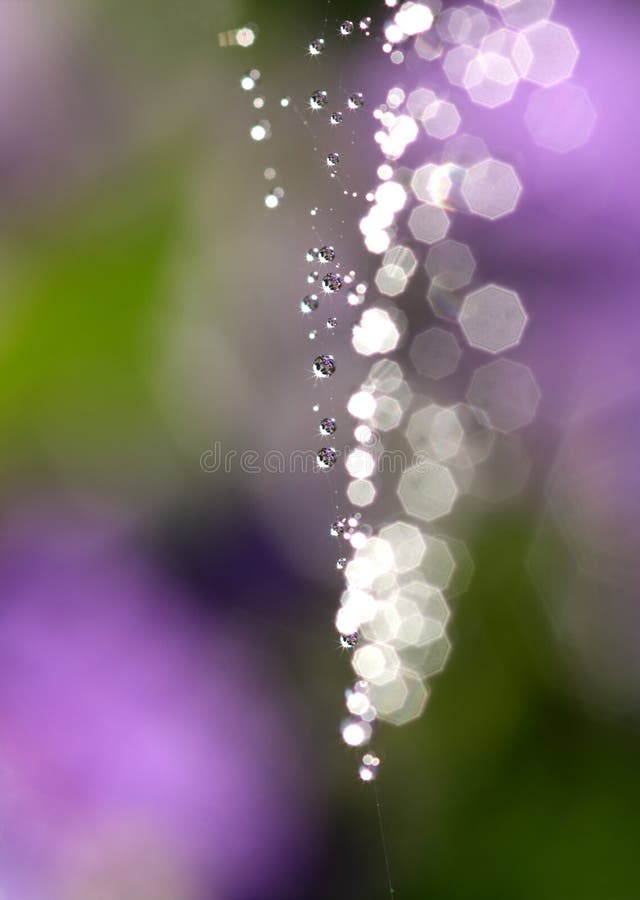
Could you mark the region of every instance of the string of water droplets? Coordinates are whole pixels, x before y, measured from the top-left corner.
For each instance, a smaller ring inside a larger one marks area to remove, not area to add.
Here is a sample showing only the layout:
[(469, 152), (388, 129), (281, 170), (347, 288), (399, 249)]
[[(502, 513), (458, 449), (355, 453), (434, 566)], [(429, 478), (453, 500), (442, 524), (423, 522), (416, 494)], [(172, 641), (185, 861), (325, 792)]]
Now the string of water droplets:
[[(362, 203), (336, 148), (322, 155), (317, 127), (332, 136), (344, 128), (348, 117), (372, 113), (377, 129), (373, 137), (381, 158), (362, 216), (339, 220), (338, 240), (359, 232), (376, 268), (371, 289), (365, 278), (343, 269), (336, 246), (321, 237), (320, 218), (333, 214), (333, 206), (311, 208), (312, 245), (306, 255), (310, 290), (299, 302), (300, 312), (311, 320), (323, 314), (326, 298), (346, 297), (344, 309), (367, 305), (352, 328), (351, 343), (356, 355), (376, 358), (365, 380), (345, 403), (314, 404), (322, 444), (317, 451), (317, 471), (331, 472), (342, 455), (334, 443), (347, 415), (355, 421), (355, 447), (344, 453), (349, 511), (338, 511), (328, 530), (347, 549), (339, 551), (336, 564), (346, 580), (335, 621), (341, 647), (350, 654), (357, 679), (346, 693), (346, 717), (340, 726), (344, 743), (359, 750), (358, 777), (372, 783), (380, 770), (380, 758), (368, 747), (380, 720), (400, 726), (419, 718), (428, 700), (428, 681), (444, 668), (450, 649), (447, 628), (451, 612), (444, 594), (463, 589), (472, 564), (463, 543), (434, 531), (464, 493), (472, 496), (480, 470), (498, 446), (518, 447), (517, 432), (532, 421), (540, 395), (529, 367), (500, 355), (519, 346), (529, 317), (517, 292), (500, 284), (473, 285), (477, 263), (469, 245), (450, 236), (458, 217), (475, 216), (491, 223), (515, 212), (523, 189), (513, 164), (493, 157), (483, 139), (461, 133), (460, 102), (490, 109), (509, 103), (521, 82), (535, 86), (527, 108), (541, 109), (545, 90), (571, 77), (578, 53), (569, 30), (549, 20), (553, 0), (485, 0), (484, 7), (447, 5), (439, 0), (401, 3), (387, 0), (384, 24), (373, 40), (403, 79), (389, 86), (383, 101), (376, 104), (353, 85), (342, 104), (321, 85), (300, 99), (282, 98), (312, 138), (314, 154), (346, 197)], [(398, 303), (418, 277), (420, 257), (427, 280), (425, 312), (432, 320), (425, 331), (412, 335), (409, 356), (417, 373), (428, 379), (430, 390), (446, 379), (465, 392), (457, 403), (419, 402), (399, 361), (391, 358), (408, 332), (407, 318)], [(325, 57), (332, 43), (372, 35), (372, 17), (338, 23), (331, 34), (328, 10), (322, 35), (309, 41), (306, 55), (312, 63)], [(396, 469), (385, 471), (384, 461), (407, 446), (414, 456), (401, 470), (393, 493), (402, 510), (398, 517), (373, 525), (363, 522), (362, 509), (371, 517), (381, 486), (389, 495)], [(339, 363), (332, 352), (321, 348), (309, 367), (317, 383), (329, 385)], [(466, 387), (457, 373), (462, 352), (459, 335), (467, 342), (473, 374)], [(410, 166), (401, 162), (422, 136), (427, 142), (426, 160)], [(543, 141), (549, 124), (530, 116), (526, 122), (533, 139)], [(260, 120), (250, 130), (253, 140), (268, 139), (270, 123)], [(268, 208), (277, 209), (285, 191), (275, 188), (264, 200)], [(325, 318), (328, 333), (339, 327), (339, 315)], [(242, 87), (255, 87), (256, 72), (248, 73)], [(417, 67), (424, 66), (424, 82), (415, 86)], [(490, 362), (477, 362), (475, 355), (489, 354)], [(359, 156), (368, 158), (372, 147), (365, 145)], [(318, 340), (317, 327), (307, 337)]]

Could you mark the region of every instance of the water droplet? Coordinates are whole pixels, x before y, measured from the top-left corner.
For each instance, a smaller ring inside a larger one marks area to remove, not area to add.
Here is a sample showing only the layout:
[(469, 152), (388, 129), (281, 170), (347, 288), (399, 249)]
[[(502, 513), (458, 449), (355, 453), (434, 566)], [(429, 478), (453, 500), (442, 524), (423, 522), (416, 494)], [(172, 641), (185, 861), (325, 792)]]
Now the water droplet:
[(343, 120), (343, 114), (341, 111), (337, 111), (330, 115), (330, 121), (332, 125), (338, 125), (342, 124)]
[(254, 79), (251, 73), (248, 73), (242, 77), (241, 82), (241, 86), (245, 91), (249, 91), (254, 89), (256, 85), (256, 79)]
[(368, 33), (372, 23), (372, 19), (369, 15), (361, 19), (359, 23), (359, 27), (361, 31)]
[(319, 404), (314, 404), (313, 408), (312, 406), (312, 411), (316, 413), (319, 412), (320, 406), (319, 408)]
[(336, 564), (336, 568), (340, 571), (342, 571), (346, 568), (347, 562), (347, 558), (345, 557), (341, 557), (337, 560)]
[(334, 466), (337, 460), (337, 453), (335, 449), (331, 447), (323, 447), (318, 452), (316, 457), (319, 467), (324, 470), (329, 470)]
[(319, 209), (318, 207), (313, 207), (310, 211), (310, 215), (313, 216), (317, 216)]
[(311, 95), (309, 99), (309, 103), (311, 108), (315, 110), (319, 110), (323, 108), (327, 104), (328, 100), (328, 96), (327, 91), (323, 90), (315, 90)]
[(324, 39), (320, 38), (310, 42), (308, 49), (310, 56), (318, 56), (324, 51), (325, 43)]
[(313, 294), (309, 294), (304, 297), (300, 302), (300, 308), (303, 313), (308, 314), (314, 312), (318, 307), (319, 301), (317, 295)]
[(334, 293), (338, 291), (342, 288), (342, 277), (336, 273), (330, 272), (322, 278), (322, 286), (325, 293)]
[(336, 420), (330, 417), (326, 417), (321, 420), (320, 425), (320, 431), (323, 435), (327, 436), (331, 436), (335, 434), (337, 430), (337, 425)]
[(340, 155), (336, 152), (332, 152), (327, 155), (326, 159), (327, 165), (331, 168), (335, 167), (339, 164), (340, 160)]
[(279, 204), (279, 199), (274, 193), (270, 193), (266, 195), (264, 202), (267, 208), (271, 209), (275, 209)]
[(352, 110), (361, 109), (364, 105), (364, 98), (362, 92), (353, 92), (348, 99), (348, 107)]
[(337, 326), (337, 318), (335, 317), (331, 317), (327, 320), (326, 325), (329, 330), (334, 330)]
[(343, 649), (353, 649), (357, 644), (359, 640), (359, 635), (356, 631), (355, 633), (348, 635), (340, 635), (340, 644)]
[(330, 527), (330, 535), (333, 537), (339, 537), (344, 533), (347, 522), (346, 518), (343, 517), (333, 522)]
[(336, 252), (334, 247), (326, 245), (317, 250), (317, 258), (319, 258), (321, 262), (325, 263), (329, 263), (334, 261), (336, 257)]
[(265, 101), (263, 97), (258, 97), (254, 98), (253, 103), (254, 108), (259, 109), (263, 108), (265, 104)]
[(321, 354), (314, 360), (313, 369), (314, 374), (319, 378), (327, 378), (333, 375), (336, 369), (336, 365), (333, 356), (326, 354)]
[(286, 108), (290, 105), (290, 98), (286, 97), (282, 97), (284, 98), (281, 98), (280, 103), (281, 107)]
[(318, 248), (310, 248), (306, 253), (306, 262), (312, 262), (318, 259), (320, 252)]
[(311, 284), (315, 282), (319, 279), (320, 275), (321, 274), (317, 271), (311, 271), (307, 276), (307, 283)]
[(350, 20), (345, 20), (340, 27), (340, 34), (346, 37), (353, 33), (354, 29), (354, 23)]
[(317, 337), (317, 330), (312, 330), (314, 331), (309, 332), (308, 336), (309, 340), (315, 340)]

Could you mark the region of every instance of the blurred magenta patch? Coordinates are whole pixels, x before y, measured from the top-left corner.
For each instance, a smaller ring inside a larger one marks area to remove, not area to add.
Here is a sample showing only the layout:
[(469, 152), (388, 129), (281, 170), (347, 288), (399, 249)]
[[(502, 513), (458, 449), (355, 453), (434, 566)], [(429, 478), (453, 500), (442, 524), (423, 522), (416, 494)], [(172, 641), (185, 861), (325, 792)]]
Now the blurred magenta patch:
[(95, 520), (72, 519), (50, 511), (9, 523), (0, 536), (0, 578), (4, 598), (0, 612), (0, 781), (4, 801), (0, 812), (4, 857), (1, 888), (14, 898), (117, 896), (123, 898), (232, 898), (277, 893), (295, 876), (290, 859), (303, 856), (305, 792), (288, 721), (260, 667), (255, 648), (213, 621), (197, 621), (202, 614), (148, 566), (120, 549), (117, 530)]

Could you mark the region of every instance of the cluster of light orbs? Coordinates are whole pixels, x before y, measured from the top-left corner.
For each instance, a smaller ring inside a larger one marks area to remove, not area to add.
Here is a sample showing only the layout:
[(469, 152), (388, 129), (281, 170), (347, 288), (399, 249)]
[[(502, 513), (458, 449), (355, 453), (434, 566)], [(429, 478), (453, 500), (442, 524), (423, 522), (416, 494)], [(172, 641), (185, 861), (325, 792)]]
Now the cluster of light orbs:
[[(367, 378), (346, 402), (354, 439), (341, 460), (349, 477), (346, 494), (352, 513), (330, 523), (330, 534), (347, 547), (335, 565), (346, 581), (335, 620), (340, 646), (349, 653), (356, 680), (347, 693), (341, 739), (350, 747), (363, 748), (371, 741), (378, 719), (400, 726), (420, 717), (429, 696), (428, 680), (443, 669), (449, 654), (447, 593), (466, 550), (459, 542), (432, 533), (464, 494), (476, 491), (477, 476), (498, 445), (507, 449), (503, 482), (516, 487), (526, 475), (526, 457), (516, 433), (533, 420), (540, 397), (534, 377), (526, 365), (499, 355), (520, 345), (528, 319), (520, 296), (506, 284), (476, 282), (476, 260), (470, 247), (454, 237), (456, 216), (476, 216), (490, 223), (515, 213), (522, 195), (522, 183), (512, 162), (494, 157), (481, 139), (463, 133), (461, 101), (492, 109), (510, 101), (523, 81), (534, 85), (524, 118), (537, 143), (563, 153), (587, 140), (596, 115), (584, 90), (565, 83), (575, 68), (578, 52), (570, 30), (549, 20), (554, 0), (485, 0), (485, 8), (464, 3), (444, 9), (441, 0), (401, 3), (385, 0), (391, 17), (384, 27), (383, 51), (395, 65), (403, 63), (409, 45), (425, 67), (425, 85), (412, 89), (399, 84), (388, 89), (386, 101), (371, 111), (377, 126), (374, 137), (382, 158), (358, 226), (366, 249), (378, 261), (373, 283), (377, 297), (363, 309), (350, 334), (354, 352), (372, 361)], [(445, 406), (417, 396), (400, 364), (390, 359), (407, 334), (407, 320), (399, 302), (421, 270), (427, 275), (427, 312), (440, 321), (413, 336), (407, 354), (417, 374), (435, 383), (458, 375), (464, 345), (491, 358), (475, 367), (460, 400)], [(313, 317), (329, 300), (357, 308), (368, 299), (367, 284), (341, 271), (334, 247), (310, 249), (306, 260), (318, 267), (306, 277), (311, 291), (298, 302), (301, 313)], [(341, 109), (323, 88), (308, 93), (302, 104), (311, 117), (319, 115), (337, 135), (349, 116), (366, 106), (363, 94), (351, 90)], [(363, 522), (362, 513), (393, 486), (399, 512), (395, 519), (375, 529)], [(317, 382), (327, 382), (337, 369), (333, 355), (320, 347), (310, 368)], [(435, 150), (413, 170), (401, 164), (407, 150), (424, 138)], [(336, 40), (372, 32), (370, 17), (345, 21), (337, 28)], [(428, 65), (440, 64), (451, 90), (439, 96), (430, 86)], [(341, 456), (333, 446), (321, 446), (316, 457), (319, 472), (333, 468)], [(377, 776), (380, 758), (366, 751), (358, 771), (363, 782)], [(330, 439), (343, 424), (324, 411), (317, 426), (319, 436)], [(261, 144), (271, 137), (271, 122), (264, 117), (250, 127), (251, 138)], [(341, 154), (330, 148), (322, 156), (331, 179), (340, 178)], [(567, 104), (577, 125), (572, 134), (557, 124), (561, 104)], [(307, 43), (313, 66), (328, 48), (323, 36)], [(261, 75), (254, 69), (240, 81), (244, 91), (253, 92)], [(275, 187), (264, 200), (268, 208), (276, 208), (285, 192)], [(339, 321), (329, 314), (325, 327), (331, 332)], [(264, 109), (264, 97), (254, 97), (253, 109)], [(268, 167), (264, 177), (272, 181), (277, 173)]]
[[(348, 693), (343, 737), (352, 747), (367, 744), (376, 719), (403, 724), (419, 716), (428, 700), (428, 679), (443, 668), (449, 652), (447, 591), (456, 566), (449, 541), (423, 532), (451, 513), (461, 495), (492, 496), (484, 480), (476, 484), (497, 446), (506, 464), (496, 500), (519, 488), (529, 468), (516, 432), (532, 422), (541, 396), (530, 368), (515, 360), (499, 358), (475, 366), (462, 399), (448, 406), (417, 400), (398, 363), (384, 358), (401, 344), (407, 321), (398, 304), (421, 266), (428, 276), (427, 306), (442, 325), (435, 324), (413, 337), (408, 355), (417, 373), (434, 382), (457, 375), (465, 343), (474, 351), (497, 357), (519, 346), (529, 319), (519, 294), (502, 283), (476, 283), (476, 260), (470, 246), (450, 236), (455, 216), (476, 216), (490, 223), (515, 213), (524, 189), (513, 163), (493, 157), (481, 139), (461, 133), (462, 116), (455, 96), (440, 97), (428, 86), (409, 90), (399, 84), (388, 91), (386, 102), (372, 111), (379, 127), (374, 137), (383, 158), (377, 170), (378, 182), (368, 193), (369, 208), (358, 224), (367, 250), (380, 259), (374, 281), (380, 300), (366, 308), (353, 330), (352, 345), (359, 355), (377, 357), (368, 378), (348, 401), (348, 411), (358, 423), (353, 435), (363, 443), (344, 460), (350, 480), (346, 493), (352, 506), (369, 506), (395, 475), (397, 498), (406, 520), (401, 518), (364, 537), (342, 569), (347, 583), (335, 621), (339, 634), (359, 634), (351, 659), (358, 681)], [(489, 109), (509, 102), (522, 81), (547, 89), (558, 107), (561, 94), (583, 113), (578, 139), (549, 122), (550, 105), (534, 88), (524, 119), (536, 141), (562, 153), (587, 139), (595, 117), (585, 93), (574, 85), (555, 87), (571, 76), (579, 54), (569, 29), (548, 20), (553, 0), (493, 0), (488, 11), (468, 4), (443, 11), (441, 2), (395, 4), (392, 0), (386, 4), (397, 10), (385, 30), (386, 42), (396, 47), (411, 39), (420, 58), (430, 63), (439, 61), (452, 88), (461, 88), (469, 101)], [(399, 161), (422, 134), (441, 145), (429, 160), (411, 172)], [(390, 434), (414, 453), (409, 465), (384, 471), (394, 452), (385, 450), (384, 438)], [(401, 240), (405, 221), (411, 238)]]

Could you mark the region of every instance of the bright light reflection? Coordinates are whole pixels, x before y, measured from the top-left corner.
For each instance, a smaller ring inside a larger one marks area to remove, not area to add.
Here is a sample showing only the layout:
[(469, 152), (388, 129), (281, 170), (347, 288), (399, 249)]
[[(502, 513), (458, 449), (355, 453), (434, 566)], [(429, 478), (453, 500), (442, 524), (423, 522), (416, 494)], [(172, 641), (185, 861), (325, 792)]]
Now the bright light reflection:
[(374, 414), (376, 406), (376, 402), (373, 394), (367, 391), (361, 391), (352, 395), (348, 403), (347, 409), (354, 418), (361, 419), (368, 419)]
[(398, 27), (406, 35), (413, 36), (428, 30), (433, 25), (434, 17), (432, 11), (426, 6), (420, 3), (406, 2), (401, 8), (395, 16), (395, 22)]

